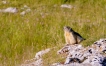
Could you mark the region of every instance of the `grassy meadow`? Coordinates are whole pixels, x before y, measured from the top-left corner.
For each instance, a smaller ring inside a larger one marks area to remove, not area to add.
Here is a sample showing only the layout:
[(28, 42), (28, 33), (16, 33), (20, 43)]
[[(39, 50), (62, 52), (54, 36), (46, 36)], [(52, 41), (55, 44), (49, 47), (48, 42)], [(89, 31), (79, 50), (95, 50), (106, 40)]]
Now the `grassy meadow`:
[[(69, 26), (73, 28), (76, 32), (80, 33), (86, 40), (82, 42), (83, 46), (86, 46), (91, 45), (92, 43), (101, 38), (106, 38), (106, 0), (71, 0), (66, 2), (63, 0), (7, 0), (8, 3), (6, 4), (2, 4), (1, 0), (0, 3), (0, 9), (10, 7), (17, 7), (18, 11), (19, 12), (14, 14), (8, 13), (0, 13), (0, 66), (18, 66), (23, 63), (24, 63), (25, 60), (28, 60), (35, 57), (36, 52), (48, 48), (57, 47), (51, 51), (43, 57), (45, 62), (44, 65), (44, 66), (48, 66), (53, 63), (55, 62), (64, 61), (61, 57), (56, 54), (58, 49), (59, 50), (65, 44), (63, 28), (65, 26)], [(20, 15), (21, 9), (25, 4), (31, 8), (31, 12), (28, 13), (23, 16)], [(73, 6), (73, 8), (72, 9), (64, 8), (60, 8), (61, 4), (69, 4)]]

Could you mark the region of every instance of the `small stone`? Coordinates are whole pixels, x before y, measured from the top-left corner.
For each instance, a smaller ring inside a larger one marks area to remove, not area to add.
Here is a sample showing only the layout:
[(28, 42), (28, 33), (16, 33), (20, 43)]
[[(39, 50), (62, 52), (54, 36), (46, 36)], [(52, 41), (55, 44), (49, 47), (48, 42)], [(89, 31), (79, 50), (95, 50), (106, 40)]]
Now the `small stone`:
[(9, 13), (17, 13), (18, 11), (16, 7), (9, 7), (5, 9), (1, 9), (0, 12)]
[(2, 2), (3, 4), (7, 4), (7, 1), (3, 0)]
[(32, 10), (29, 8), (25, 10), (27, 11), (25, 12), (30, 12)]
[(21, 15), (25, 15), (27, 13), (24, 11), (19, 14)]
[(71, 5), (63, 4), (59, 7), (66, 8), (72, 9), (71, 8), (73, 7)]

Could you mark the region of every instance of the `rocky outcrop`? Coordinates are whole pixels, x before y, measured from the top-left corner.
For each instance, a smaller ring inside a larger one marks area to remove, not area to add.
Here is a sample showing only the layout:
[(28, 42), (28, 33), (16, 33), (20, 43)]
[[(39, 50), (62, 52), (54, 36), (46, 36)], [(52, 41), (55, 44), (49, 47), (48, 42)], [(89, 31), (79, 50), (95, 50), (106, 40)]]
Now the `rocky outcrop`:
[(66, 44), (68, 45), (66, 45), (56, 53), (61, 54), (66, 54), (67, 55), (66, 58), (65, 62), (63, 64), (59, 63), (55, 63), (50, 66), (106, 66), (106, 58), (105, 54), (106, 48), (106, 39), (101, 39), (99, 40), (95, 42), (93, 42), (95, 43), (90, 46), (85, 48), (81, 46), (83, 45), (78, 44), (74, 45)]
[(42, 56), (47, 53), (52, 49), (49, 48), (44, 50), (43, 50), (36, 53), (35, 58), (28, 60), (26, 60), (24, 64), (21, 64), (21, 66), (43, 66), (43, 63)]
[(23, 64), (20, 65), (23, 66), (43, 66), (43, 62), (42, 59), (37, 59), (39, 60), (35, 60), (32, 62), (27, 62), (32, 60), (29, 60)]
[[(106, 47), (106, 39), (101, 39), (95, 42), (90, 46), (86, 47), (86, 48), (84, 47), (80, 44), (71, 45), (69, 44), (65, 45), (63, 48), (58, 51), (57, 52), (58, 56), (60, 54), (65, 54), (66, 60), (65, 59), (64, 63), (60, 62), (54, 63), (48, 66), (106, 66), (106, 53), (105, 55)], [(35, 58), (28, 60), (23, 64), (20, 66), (44, 66), (43, 63), (44, 63), (42, 57), (44, 54), (48, 53), (51, 49), (49, 48), (38, 52), (37, 54), (36, 52)], [(29, 62), (32, 61), (34, 62)]]

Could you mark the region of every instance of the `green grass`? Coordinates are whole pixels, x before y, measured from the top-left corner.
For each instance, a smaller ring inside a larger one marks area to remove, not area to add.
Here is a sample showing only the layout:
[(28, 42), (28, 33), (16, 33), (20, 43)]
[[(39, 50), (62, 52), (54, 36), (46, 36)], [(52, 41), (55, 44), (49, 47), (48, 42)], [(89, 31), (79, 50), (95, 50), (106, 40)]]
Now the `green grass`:
[[(105, 31), (106, 25), (106, 2), (105, 0), (98, 1), (100, 0), (70, 0), (70, 2), (65, 2), (68, 4), (70, 4), (75, 7), (73, 9), (61, 8), (60, 9), (60, 5), (65, 3), (64, 1), (64, 0), (22, 0), (8, 0), (8, 4), (2, 4), (0, 0), (0, 8), (5, 8), (11, 6), (16, 7), (20, 10), (19, 11), (18, 13), (14, 14), (6, 13), (0, 13), (0, 55), (0, 66), (16, 66), (22, 63), (26, 60), (30, 59), (34, 57), (35, 53), (43, 49), (55, 47), (57, 48), (44, 56), (45, 66), (55, 62), (64, 61), (61, 57), (56, 54), (57, 50), (59, 50), (65, 43), (63, 32), (63, 27), (67, 25), (71, 27), (76, 31), (80, 33), (85, 39), (86, 37), (86, 41), (83, 42), (83, 45), (86, 46), (90, 45), (95, 41), (100, 39), (101, 38), (105, 38), (106, 36), (106, 29)], [(25, 5), (27, 5), (31, 8), (31, 12), (27, 13), (24, 17), (20, 15), (21, 9), (19, 9)], [(49, 55), (51, 54), (52, 56)]]

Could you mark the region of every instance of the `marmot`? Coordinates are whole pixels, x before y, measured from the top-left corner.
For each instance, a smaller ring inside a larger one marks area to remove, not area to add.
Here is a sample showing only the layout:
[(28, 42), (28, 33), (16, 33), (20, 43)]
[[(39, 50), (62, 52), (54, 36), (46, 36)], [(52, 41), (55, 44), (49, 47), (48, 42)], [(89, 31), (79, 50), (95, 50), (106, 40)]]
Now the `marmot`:
[(78, 44), (84, 40), (85, 40), (81, 35), (76, 32), (71, 28), (68, 26), (64, 26), (64, 33), (66, 44)]

